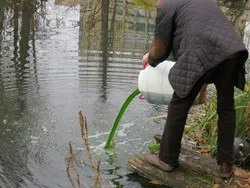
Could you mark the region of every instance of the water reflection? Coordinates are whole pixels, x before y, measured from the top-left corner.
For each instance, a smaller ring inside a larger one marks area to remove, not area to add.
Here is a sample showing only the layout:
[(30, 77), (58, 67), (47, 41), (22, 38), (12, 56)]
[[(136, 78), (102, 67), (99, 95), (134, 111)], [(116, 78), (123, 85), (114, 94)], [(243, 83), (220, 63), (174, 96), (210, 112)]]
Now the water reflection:
[[(97, 1), (92, 1), (87, 4), (81, 4), (80, 9), (80, 38), (79, 43), (80, 55), (84, 57), (89, 57), (81, 65), (80, 78), (85, 80), (90, 71), (96, 75), (100, 75), (101, 77), (103, 96), (105, 100), (107, 99), (106, 92), (106, 88), (109, 87), (109, 83), (113, 85), (128, 84), (133, 84), (137, 82), (137, 76), (141, 67), (140, 63), (136, 63), (145, 49), (149, 48), (154, 28), (154, 19), (155, 13), (151, 14), (147, 13), (139, 9), (135, 9), (133, 2), (113, 1), (106, 0), (100, 3)], [(97, 57), (95, 56), (99, 53), (100, 61), (91, 62), (91, 56)]]
[[(19, 137), (22, 137), (26, 131), (25, 127), (18, 127), (17, 122), (20, 118), (20, 114), (22, 114), (26, 104), (26, 101), (19, 99), (20, 93), (14, 91), (19, 88), (23, 81), (23, 77), (24, 67), (27, 62), (21, 61), (27, 57), (28, 45), (28, 41), (27, 36), (29, 32), (27, 24), (31, 19), (31, 15), (24, 15), (27, 11), (27, 4), (24, 4), (22, 13), (24, 18), (22, 21), (22, 28), (20, 44), (20, 50), (19, 54), (20, 60), (17, 60), (18, 54), (18, 47), (17, 43), (18, 39), (18, 23), (19, 5), (17, 5), (15, 1), (13, 2), (14, 6), (13, 11), (11, 10), (12, 6), (6, 3), (8, 1), (1, 1), (0, 7), (1, 23), (0, 29), (1, 37), (1, 49), (0, 49), (2, 56), (1, 55), (0, 79), (1, 85), (0, 89), (1, 97), (0, 120), (3, 124), (0, 126), (1, 140), (0, 149), (1, 153), (0, 158), (0, 173), (1, 171), (0, 186), (6, 187), (21, 186), (26, 179), (32, 181), (29, 170), (27, 166), (28, 161), (27, 156), (27, 150), (22, 149), (26, 147), (24, 142), (19, 142)], [(11, 50), (8, 49), (13, 49), (14, 58), (12, 58), (13, 62), (10, 66), (5, 60), (6, 54), (10, 55)], [(13, 32), (14, 41), (13, 48), (9, 41), (4, 41), (9, 37), (11, 32)], [(11, 94), (16, 96), (10, 104), (7, 100)], [(9, 16), (13, 16), (13, 19), (10, 19), (8, 24), (7, 20)], [(15, 31), (11, 31), (12, 28)]]
[[(76, 115), (79, 110), (84, 108), (88, 118), (91, 143), (94, 149), (101, 145), (106, 138), (117, 112), (125, 99), (137, 86), (137, 77), (141, 67), (140, 59), (143, 52), (149, 48), (153, 33), (155, 12), (147, 12), (135, 7), (133, 1), (108, 0), (98, 1), (90, 1), (86, 3), (76, 4), (77, 1), (61, 0), (52, 1), (38, 0), (0, 0), (0, 7), (0, 135), (0, 187), (70, 187), (65, 171), (65, 158), (68, 151), (68, 142), (72, 140), (77, 148), (82, 148), (82, 144), (79, 140), (79, 129)], [(126, 167), (128, 154), (137, 151), (146, 151), (149, 136), (162, 128), (152, 122), (145, 121), (143, 117), (150, 117), (157, 113), (164, 113), (165, 109), (147, 104), (145, 101), (135, 100), (123, 120), (121, 127), (122, 134), (117, 135), (117, 159), (112, 155), (107, 154), (102, 150), (98, 152), (94, 151), (97, 156), (105, 159), (104, 174), (117, 185), (130, 187), (130, 177), (125, 176), (129, 173)], [(77, 157), (86, 159), (84, 150), (80, 149), (77, 152)], [(144, 187), (135, 180), (131, 180), (134, 187)], [(86, 177), (86, 173), (91, 174), (89, 169), (83, 169), (82, 178)], [(66, 2), (70, 2), (70, 7), (65, 6)]]

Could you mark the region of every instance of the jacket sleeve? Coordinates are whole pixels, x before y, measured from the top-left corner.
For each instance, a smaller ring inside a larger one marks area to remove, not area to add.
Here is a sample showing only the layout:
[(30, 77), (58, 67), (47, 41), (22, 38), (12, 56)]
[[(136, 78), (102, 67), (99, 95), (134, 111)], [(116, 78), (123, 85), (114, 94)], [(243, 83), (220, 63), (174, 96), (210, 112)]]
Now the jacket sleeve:
[(170, 54), (172, 50), (172, 46), (174, 27), (174, 18), (175, 10), (172, 5), (168, 5), (168, 3), (164, 3), (163, 5), (158, 7), (157, 10), (157, 16), (155, 22), (156, 22), (156, 26), (153, 40), (152, 45), (149, 56), (149, 64), (154, 67), (166, 59), (167, 59)]

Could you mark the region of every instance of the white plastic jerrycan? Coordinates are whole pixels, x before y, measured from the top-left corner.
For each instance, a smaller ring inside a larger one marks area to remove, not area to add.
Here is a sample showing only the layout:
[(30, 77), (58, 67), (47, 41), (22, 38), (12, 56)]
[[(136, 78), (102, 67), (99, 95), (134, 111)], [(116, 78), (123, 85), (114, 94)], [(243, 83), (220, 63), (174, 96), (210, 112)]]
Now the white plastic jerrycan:
[(151, 103), (156, 104), (169, 104), (170, 101), (172, 97), (173, 91), (174, 93), (172, 86), (170, 85), (168, 77), (170, 69), (174, 66), (175, 62), (171, 61), (164, 61), (154, 68), (155, 67), (148, 66), (143, 70), (140, 71), (138, 79), (138, 83), (139, 91), (142, 92), (146, 100)]

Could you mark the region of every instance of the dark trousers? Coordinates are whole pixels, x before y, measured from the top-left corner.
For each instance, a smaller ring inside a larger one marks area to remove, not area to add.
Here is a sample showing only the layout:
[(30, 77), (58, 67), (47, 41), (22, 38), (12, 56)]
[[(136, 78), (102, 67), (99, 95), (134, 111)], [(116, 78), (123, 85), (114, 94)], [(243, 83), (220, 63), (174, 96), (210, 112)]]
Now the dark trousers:
[(234, 95), (234, 83), (237, 75), (238, 59), (239, 58), (235, 57), (233, 59), (228, 59), (206, 73), (200, 78), (191, 91), (188, 96), (184, 98), (180, 98), (176, 93), (173, 94), (172, 99), (168, 107), (168, 115), (161, 143), (160, 148), (159, 158), (164, 162), (170, 165), (177, 165), (181, 146), (181, 141), (188, 113), (195, 99), (198, 94), (204, 83), (214, 83), (217, 91), (217, 102), (218, 124), (218, 132), (217, 149), (218, 147), (217, 160), (218, 164), (221, 164), (222, 162), (233, 163), (234, 160), (233, 155), (233, 146), (235, 131), (235, 118)]

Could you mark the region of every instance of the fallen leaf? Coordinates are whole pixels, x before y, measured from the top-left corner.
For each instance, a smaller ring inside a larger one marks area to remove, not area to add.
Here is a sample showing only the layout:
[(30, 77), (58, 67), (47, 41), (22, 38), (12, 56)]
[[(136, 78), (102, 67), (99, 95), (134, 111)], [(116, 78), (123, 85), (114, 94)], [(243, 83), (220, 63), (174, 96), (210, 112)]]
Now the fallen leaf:
[(250, 183), (250, 176), (246, 181), (249, 185)]
[(250, 172), (244, 170), (240, 168), (236, 168), (234, 172), (235, 175), (242, 178), (249, 179), (250, 177)]
[(218, 184), (214, 184), (212, 188), (220, 188), (220, 185)]
[(156, 185), (160, 185), (162, 183), (159, 183), (159, 182), (155, 180), (152, 180), (148, 182), (151, 184)]
[(201, 154), (207, 156), (211, 156), (211, 153), (207, 150), (202, 149), (198, 152)]
[(237, 180), (235, 181), (240, 187), (245, 188), (250, 188), (250, 184), (246, 183), (248, 184), (241, 184), (243, 183)]
[(201, 149), (203, 150), (200, 150), (200, 154), (208, 154), (210, 152), (206, 150)]

